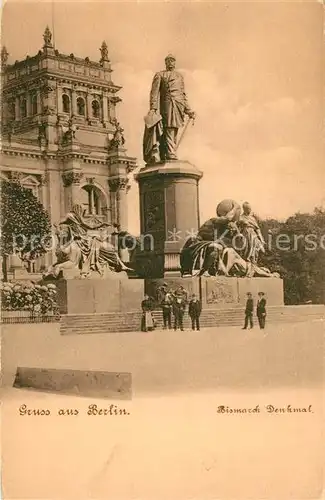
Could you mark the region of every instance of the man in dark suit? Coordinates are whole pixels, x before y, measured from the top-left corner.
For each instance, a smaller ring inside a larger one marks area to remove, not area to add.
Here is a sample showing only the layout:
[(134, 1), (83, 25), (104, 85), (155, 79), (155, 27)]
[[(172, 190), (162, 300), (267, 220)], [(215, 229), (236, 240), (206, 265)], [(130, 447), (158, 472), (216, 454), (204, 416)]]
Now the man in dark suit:
[(252, 295), (249, 291), (247, 294), (247, 298), (245, 312), (245, 321), (243, 329), (247, 329), (248, 325), (248, 323), (250, 324), (250, 328), (253, 328), (253, 315), (254, 305)]
[(174, 299), (173, 305), (174, 323), (174, 330), (176, 331), (178, 327), (183, 331), (184, 330), (183, 323), (183, 318), (185, 310), (186, 304), (186, 303), (182, 295), (176, 295)]
[(256, 313), (257, 311), (257, 316), (260, 328), (260, 329), (264, 329), (265, 328), (266, 316), (266, 300), (263, 292), (259, 292), (258, 295), (259, 298), (257, 304), (257, 308)]
[(169, 329), (171, 329), (171, 319), (173, 303), (173, 298), (171, 293), (167, 291), (163, 299), (161, 304), (163, 315), (163, 319), (164, 329), (166, 329), (168, 325), (168, 330)]
[(200, 325), (199, 320), (202, 308), (201, 305), (201, 301), (197, 298), (195, 294), (193, 294), (189, 303), (189, 307), (188, 312), (191, 319), (192, 325), (192, 330), (196, 330), (194, 329), (200, 330)]

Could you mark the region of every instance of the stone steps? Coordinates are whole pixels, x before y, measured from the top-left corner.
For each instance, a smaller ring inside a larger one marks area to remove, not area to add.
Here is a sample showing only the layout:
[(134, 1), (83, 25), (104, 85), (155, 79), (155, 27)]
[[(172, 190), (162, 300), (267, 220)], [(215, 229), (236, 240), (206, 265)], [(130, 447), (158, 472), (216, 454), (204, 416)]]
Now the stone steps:
[[(60, 330), (61, 334), (79, 334), (102, 333), (127, 332), (139, 331), (141, 322), (141, 311), (124, 313), (89, 314), (71, 315), (62, 315), (60, 323)], [(269, 307), (267, 313), (267, 322), (272, 323), (291, 323), (316, 320), (324, 320), (325, 316), (325, 307), (321, 305), (314, 305), (310, 306), (277, 306)], [(200, 320), (201, 327), (206, 328), (220, 326), (241, 326), (244, 318), (244, 308), (233, 308), (231, 309), (208, 309), (203, 311)], [(157, 329), (161, 329), (163, 325), (161, 310), (155, 310), (154, 315), (157, 325)], [(189, 328), (191, 323), (187, 313), (184, 318), (184, 327)]]

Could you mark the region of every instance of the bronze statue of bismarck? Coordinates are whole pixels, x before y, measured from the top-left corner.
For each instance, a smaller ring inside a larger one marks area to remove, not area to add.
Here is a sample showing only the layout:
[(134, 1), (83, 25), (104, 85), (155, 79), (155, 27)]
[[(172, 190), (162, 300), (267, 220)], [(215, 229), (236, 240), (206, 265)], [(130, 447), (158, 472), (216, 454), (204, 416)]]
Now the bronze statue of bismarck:
[(144, 159), (147, 164), (166, 161), (177, 160), (178, 130), (184, 126), (185, 114), (191, 119), (195, 119), (195, 113), (190, 109), (184, 87), (184, 78), (175, 68), (176, 58), (170, 54), (165, 59), (166, 69), (156, 73), (153, 79), (150, 95), (150, 110), (148, 114), (145, 118), (145, 129), (143, 147), (143, 153)]

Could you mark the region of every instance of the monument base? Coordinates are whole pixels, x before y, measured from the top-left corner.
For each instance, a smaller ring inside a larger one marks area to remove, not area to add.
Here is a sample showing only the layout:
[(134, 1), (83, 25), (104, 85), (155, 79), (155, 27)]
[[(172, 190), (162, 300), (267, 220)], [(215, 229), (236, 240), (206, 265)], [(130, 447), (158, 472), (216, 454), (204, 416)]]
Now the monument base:
[(201, 277), (201, 292), (202, 302), (205, 307), (212, 308), (221, 307), (219, 308), (232, 307), (245, 307), (247, 298), (247, 293), (251, 293), (256, 304), (259, 292), (263, 292), (267, 301), (267, 306), (279, 306), (284, 304), (283, 280), (278, 278), (267, 278), (261, 277), (249, 278), (227, 277), (220, 276), (216, 277)]
[(213, 309), (218, 308), (245, 307), (248, 292), (252, 293), (253, 298), (256, 304), (258, 296), (258, 292), (264, 292), (267, 302), (267, 306), (280, 306), (284, 304), (283, 284), (283, 280), (278, 278), (244, 278), (217, 276), (218, 277), (187, 277), (167, 276), (162, 279), (149, 279), (145, 280), (145, 289), (147, 294), (155, 298), (158, 297), (157, 289), (166, 283), (169, 289), (176, 290), (179, 286), (183, 286), (189, 297), (194, 293), (201, 298), (203, 308), (209, 308)]
[(61, 314), (77, 314), (98, 313), (138, 311), (144, 296), (144, 281), (140, 279), (130, 280), (116, 277), (112, 279), (60, 279), (54, 282), (57, 288), (59, 308)]
[(167, 284), (168, 289), (175, 290), (181, 286), (183, 286), (189, 298), (193, 293), (200, 297), (201, 293), (201, 287), (200, 278), (194, 277), (184, 278), (180, 276), (175, 275), (173, 276), (166, 276), (162, 279), (145, 279), (145, 292), (150, 296), (158, 300), (158, 290), (163, 284)]
[(168, 272), (180, 271), (180, 252), (187, 238), (197, 232), (199, 224), (198, 185), (203, 173), (188, 161), (180, 160), (162, 162), (148, 166), (140, 170), (135, 177), (139, 185), (140, 203), (141, 234), (146, 236), (147, 244), (151, 244), (150, 264), (144, 253), (150, 249), (145, 247), (142, 255), (138, 256), (138, 268), (141, 276), (159, 278), (165, 276)]

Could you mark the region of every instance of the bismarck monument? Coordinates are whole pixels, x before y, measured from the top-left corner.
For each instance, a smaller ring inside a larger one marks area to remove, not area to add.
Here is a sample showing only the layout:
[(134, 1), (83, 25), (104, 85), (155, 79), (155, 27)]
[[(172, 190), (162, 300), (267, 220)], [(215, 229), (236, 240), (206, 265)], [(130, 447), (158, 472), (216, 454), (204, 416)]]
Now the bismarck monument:
[(175, 57), (169, 54), (165, 60), (166, 69), (155, 74), (152, 84), (150, 95), (150, 109), (145, 119), (145, 128), (143, 142), (143, 154), (146, 165), (135, 177), (139, 184), (140, 200), (141, 235), (152, 235), (153, 248), (146, 248), (142, 255), (145, 262), (148, 277), (162, 277), (171, 272), (174, 273), (180, 270), (180, 251), (189, 235), (189, 231), (197, 231), (199, 224), (198, 183), (203, 174), (190, 162), (178, 159), (177, 154), (178, 147), (190, 123), (194, 122), (195, 114), (189, 106), (185, 90), (183, 77), (175, 68)]
[(244, 203), (242, 212), (240, 205), (233, 199), (223, 200), (216, 206), (216, 216), (208, 220), (200, 228), (199, 217), (199, 182), (203, 174), (196, 166), (177, 157), (177, 151), (190, 123), (195, 121), (195, 113), (191, 110), (186, 96), (183, 76), (175, 68), (176, 58), (169, 54), (165, 59), (166, 69), (155, 74), (150, 91), (150, 109), (145, 118), (145, 128), (143, 144), (143, 155), (146, 165), (135, 177), (139, 184), (140, 200), (141, 232), (142, 236), (151, 235), (152, 248), (146, 248), (139, 257), (144, 260), (143, 270), (147, 265), (146, 287), (149, 293), (156, 294), (157, 289), (164, 281), (173, 286), (182, 284), (189, 293), (199, 293), (207, 307), (243, 306), (248, 291), (255, 293), (261, 289), (268, 294), (270, 305), (283, 305), (283, 284), (278, 275), (258, 265), (259, 253), (265, 251), (265, 243), (256, 219), (248, 202)]
[[(182, 286), (190, 293), (200, 294), (204, 308), (243, 307), (247, 292), (255, 293), (262, 291), (268, 295), (268, 305), (283, 305), (283, 287), (278, 275), (259, 265), (259, 254), (265, 251), (265, 243), (256, 219), (248, 202), (244, 203), (242, 209), (234, 199), (223, 200), (217, 204), (216, 215), (200, 226), (199, 219), (199, 181), (204, 174), (189, 162), (177, 158), (178, 147), (195, 115), (189, 106), (185, 92), (183, 76), (175, 70), (175, 58), (170, 54), (165, 59), (166, 69), (154, 75), (150, 96), (150, 109), (145, 118), (145, 128), (143, 142), (143, 151), (146, 164), (136, 176), (140, 190), (141, 238), (136, 239), (117, 224), (104, 222), (95, 215), (86, 218), (81, 205), (77, 203), (69, 210), (56, 229), (57, 246), (56, 250), (57, 262), (49, 269), (46, 279), (55, 279), (59, 289), (60, 311), (65, 314), (123, 312), (137, 310), (143, 297), (144, 289), (152, 296), (158, 296), (161, 285), (166, 281), (171, 288)], [(118, 125), (112, 143), (115, 147), (121, 145), (122, 130)], [(121, 250), (134, 249), (129, 252), (130, 259), (122, 259)], [(138, 279), (128, 279), (132, 275)]]

